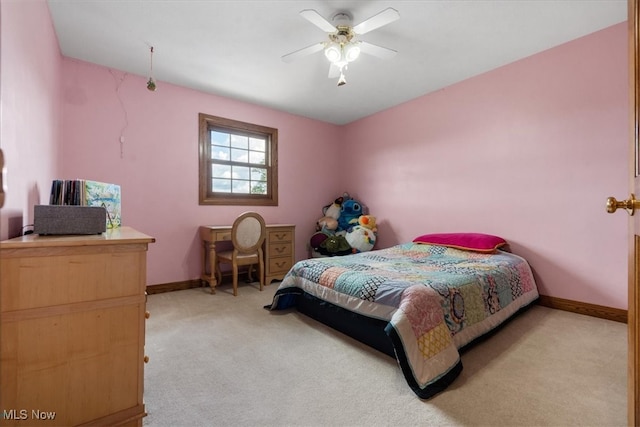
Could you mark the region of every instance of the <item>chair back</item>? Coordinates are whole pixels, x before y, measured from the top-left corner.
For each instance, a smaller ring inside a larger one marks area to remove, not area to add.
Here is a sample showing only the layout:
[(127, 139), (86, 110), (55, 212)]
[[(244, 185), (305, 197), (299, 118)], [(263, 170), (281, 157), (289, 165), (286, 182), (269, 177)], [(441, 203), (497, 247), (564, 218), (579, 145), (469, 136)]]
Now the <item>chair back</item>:
[(266, 229), (265, 222), (261, 215), (256, 212), (249, 211), (244, 213), (237, 217), (233, 224), (231, 237), (234, 249), (241, 253), (254, 253), (260, 250), (263, 243), (266, 237)]

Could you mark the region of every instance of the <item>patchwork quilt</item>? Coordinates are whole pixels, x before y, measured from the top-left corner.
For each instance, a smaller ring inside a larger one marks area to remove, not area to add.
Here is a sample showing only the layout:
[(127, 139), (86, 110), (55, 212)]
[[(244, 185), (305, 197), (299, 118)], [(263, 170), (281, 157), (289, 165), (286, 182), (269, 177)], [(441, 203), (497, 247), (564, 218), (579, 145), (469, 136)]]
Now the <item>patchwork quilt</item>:
[(397, 360), (409, 385), (420, 398), (428, 398), (443, 390), (455, 379), (462, 369), (459, 349), (489, 332), (538, 298), (538, 292), (529, 264), (522, 258), (511, 253), (498, 250), (490, 254), (467, 251), (437, 245), (406, 243), (389, 248), (340, 257), (307, 259), (296, 263), (282, 281), (269, 308), (274, 311), (296, 305), (296, 296), (302, 292), (359, 315), (388, 322), (385, 331), (391, 340)]

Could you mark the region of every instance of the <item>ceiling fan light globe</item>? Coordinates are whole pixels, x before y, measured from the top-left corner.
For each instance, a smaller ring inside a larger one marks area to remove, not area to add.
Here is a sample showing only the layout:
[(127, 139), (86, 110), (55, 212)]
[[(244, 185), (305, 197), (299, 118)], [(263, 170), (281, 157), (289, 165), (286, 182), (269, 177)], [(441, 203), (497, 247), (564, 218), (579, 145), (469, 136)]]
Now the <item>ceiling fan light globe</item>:
[(356, 45), (350, 44), (344, 47), (344, 55), (347, 62), (351, 62), (355, 60), (359, 57), (360, 53), (360, 47)]
[(341, 51), (339, 47), (335, 44), (332, 44), (326, 47), (324, 52), (326, 57), (330, 62), (335, 63), (340, 61), (342, 54), (341, 56)]

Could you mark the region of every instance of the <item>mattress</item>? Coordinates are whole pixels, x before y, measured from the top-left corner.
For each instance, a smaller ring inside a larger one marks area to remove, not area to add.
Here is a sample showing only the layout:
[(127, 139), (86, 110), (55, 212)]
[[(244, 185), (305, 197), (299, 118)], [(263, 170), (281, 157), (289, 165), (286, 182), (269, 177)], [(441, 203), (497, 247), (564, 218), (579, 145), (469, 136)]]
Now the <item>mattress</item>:
[(329, 325), (396, 358), (408, 384), (419, 398), (428, 398), (445, 389), (458, 376), (462, 369), (460, 350), (472, 342), (488, 334), (538, 298), (538, 292), (530, 266), (525, 259), (509, 252), (498, 250), (492, 253), (481, 253), (437, 245), (413, 243), (405, 243), (388, 248), (339, 257), (309, 259), (297, 262), (282, 280), (268, 309), (279, 310), (295, 307)]

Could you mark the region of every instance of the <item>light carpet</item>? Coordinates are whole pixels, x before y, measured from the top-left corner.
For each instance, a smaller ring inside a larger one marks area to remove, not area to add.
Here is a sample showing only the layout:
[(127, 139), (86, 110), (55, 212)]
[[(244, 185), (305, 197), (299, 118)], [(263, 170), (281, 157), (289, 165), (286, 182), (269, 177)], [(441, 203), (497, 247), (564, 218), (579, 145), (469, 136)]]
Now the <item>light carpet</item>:
[(428, 400), (419, 400), (408, 386), (395, 360), (293, 310), (271, 313), (262, 307), (270, 303), (279, 283), (274, 282), (261, 293), (255, 284), (241, 284), (236, 298), (232, 296), (231, 286), (221, 285), (213, 296), (207, 287), (149, 295), (147, 308), (152, 313), (146, 327), (146, 353), (151, 359), (145, 366), (145, 403), (148, 414), (142, 424), (149, 427), (180, 426), (626, 426), (626, 404), (627, 328), (625, 324), (538, 306), (534, 306), (510, 322), (497, 333), (462, 354), (463, 371), (448, 389)]

